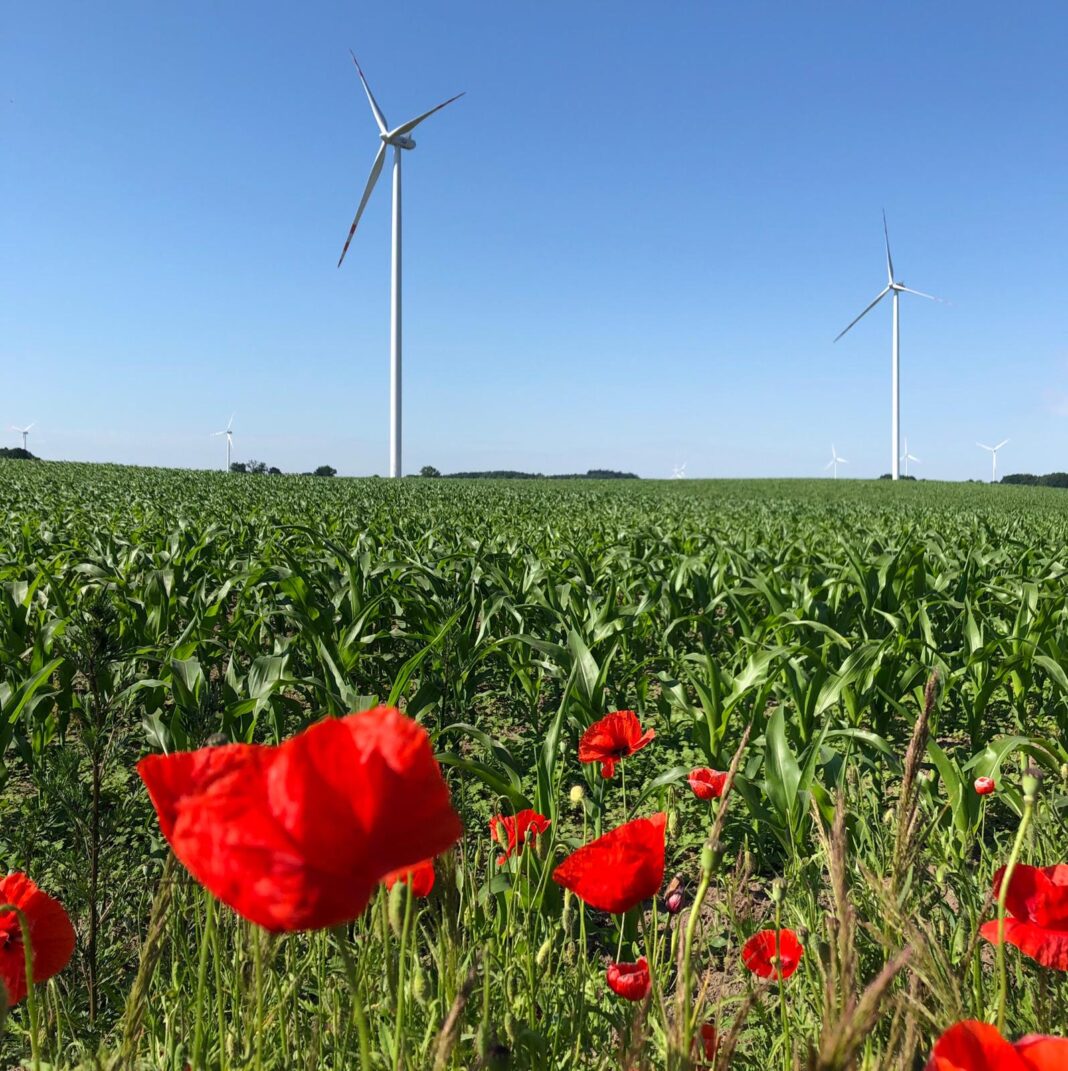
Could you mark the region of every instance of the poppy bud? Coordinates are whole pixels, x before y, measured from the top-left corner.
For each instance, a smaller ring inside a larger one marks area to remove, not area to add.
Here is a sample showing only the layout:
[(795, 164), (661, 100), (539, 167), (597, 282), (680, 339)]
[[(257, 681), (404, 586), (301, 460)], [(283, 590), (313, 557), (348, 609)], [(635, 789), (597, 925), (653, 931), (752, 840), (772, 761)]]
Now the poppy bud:
[(669, 914), (674, 915), (678, 913), (684, 905), (685, 901), (685, 892), (683, 883), (681, 877), (676, 875), (669, 884), (664, 895), (664, 904), (665, 908)]
[(547, 937), (539, 948), (536, 955), (536, 964), (539, 968), (543, 967), (552, 949), (552, 941), (551, 937)]
[(511, 1011), (506, 1011), (504, 1017), (504, 1031), (506, 1036), (513, 1045), (516, 1043), (518, 1033), (516, 1021), (515, 1017)]
[(667, 832), (669, 836), (674, 836), (676, 833), (678, 825), (678, 815), (676, 810), (672, 809), (668, 813)]
[(777, 878), (773, 880), (770, 891), (770, 897), (773, 903), (779, 904), (783, 902), (785, 891), (785, 883), (782, 878)]
[(570, 933), (570, 927), (572, 904), (572, 895), (570, 890), (565, 890), (561, 919), (561, 926), (565, 933)]
[(581, 805), (585, 797), (584, 787), (580, 784), (576, 784), (570, 789), (569, 798), (572, 805), (577, 808)]
[(212, 747), (223, 746), (231, 742), (225, 734), (221, 733), (212, 733), (205, 741), (205, 746)]
[(974, 790), (979, 795), (987, 795), (996, 791), (996, 784), (993, 778), (983, 776), (975, 779), (974, 784)]
[(404, 908), (404, 899), (408, 885), (398, 881), (389, 891), (388, 898), (388, 917), (390, 925), (396, 935), (400, 937), (403, 930)]
[(1026, 769), (1022, 778), (1022, 786), (1024, 797), (1024, 801), (1033, 803), (1038, 791), (1041, 778), (1041, 771), (1032, 766)]
[(714, 855), (710, 846), (706, 844), (702, 849), (700, 857), (700, 864), (702, 873), (710, 874), (714, 867)]
[(428, 988), (425, 974), (417, 956), (414, 961), (414, 969), (412, 983), (412, 988), (415, 999), (421, 1007), (425, 1007), (427, 999), (427, 992)]
[(1061, 764), (1060, 771), (1061, 780), (1068, 781), (1068, 763)]

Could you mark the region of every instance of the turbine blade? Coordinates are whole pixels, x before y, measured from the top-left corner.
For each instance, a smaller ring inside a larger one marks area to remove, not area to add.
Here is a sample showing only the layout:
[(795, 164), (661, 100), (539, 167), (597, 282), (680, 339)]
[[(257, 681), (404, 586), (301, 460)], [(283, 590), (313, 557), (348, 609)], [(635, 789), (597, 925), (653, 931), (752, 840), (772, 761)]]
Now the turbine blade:
[(35, 425), (35, 422), (32, 422), (32, 423), (22, 430), (27, 432), (32, 429)]
[(388, 124), (386, 119), (372, 93), (368, 83), (356, 58), (354, 53), (350, 50), (351, 55), (366, 94), (377, 124), (382, 134), (386, 134), (388, 130)]
[(840, 458), (836, 459), (839, 464), (847, 464), (850, 462), (846, 459)]
[(226, 431), (228, 432), (231, 430), (234, 418), (237, 413), (232, 413), (227, 426)]
[(380, 145), (371, 169), (370, 175), (354, 219), (351, 226), (338, 262), (338, 267), (340, 267), (349, 247), (363, 212), (382, 169), (387, 146), (384, 140)]
[(984, 449), (989, 451), (995, 449), (995, 448), (979, 442), (977, 442), (976, 445)]
[(843, 330), (839, 334), (834, 340), (835, 343), (842, 337), (872, 309), (873, 309), (886, 294), (890, 292), (889, 286), (882, 290), (876, 298)]
[(996, 450), (1001, 448), (1011, 440), (1007, 439), (998, 444), (992, 449)]
[(940, 303), (945, 303), (944, 299), (900, 285), (899, 289), (904, 292), (906, 292)]
[(892, 261), (889, 244), (888, 231), (885, 209), (883, 211), (884, 231), (888, 276), (888, 282), (892, 285), (894, 281), (894, 277)]
[(832, 468), (836, 462), (833, 457), (832, 460), (825, 465), (824, 468), (826, 470)]
[(427, 118), (431, 115), (463, 96), (465, 93), (461, 92), (419, 116), (399, 126), (393, 130), (388, 132), (388, 138), (406, 135)]

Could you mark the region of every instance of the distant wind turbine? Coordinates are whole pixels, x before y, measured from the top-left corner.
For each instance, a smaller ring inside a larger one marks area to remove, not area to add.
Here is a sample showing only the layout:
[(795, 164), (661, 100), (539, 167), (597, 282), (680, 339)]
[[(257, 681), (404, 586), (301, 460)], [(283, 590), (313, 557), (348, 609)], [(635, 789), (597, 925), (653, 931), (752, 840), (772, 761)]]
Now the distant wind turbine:
[(909, 451), (907, 436), (904, 441), (904, 454), (901, 456), (904, 463), (904, 474), (906, 478), (909, 476), (909, 462), (911, 461), (922, 465), (921, 459), (913, 455)]
[(232, 413), (229, 421), (227, 427), (223, 430), (212, 433), (212, 437), (216, 437), (226, 435), (226, 467), (225, 471), (229, 472), (231, 468), (232, 444), (232, 426), (235, 413)]
[(1002, 441), (995, 446), (991, 446), (977, 442), (978, 446), (991, 453), (992, 461), (992, 473), (991, 482), (996, 484), (996, 472), (997, 452), (1011, 440), (1007, 439)]
[(840, 464), (849, 464), (847, 460), (838, 455), (833, 443), (831, 448), (832, 452), (830, 462), (824, 467), (825, 471), (833, 468), (833, 477), (837, 480), (837, 466)]
[(675, 479), (684, 479), (685, 477), (686, 461), (680, 466), (674, 466), (672, 478)]
[(864, 310), (834, 339), (835, 343), (841, 338), (888, 294), (892, 294), (893, 305), (892, 324), (892, 419), (891, 429), (892, 477), (896, 481), (900, 476), (899, 461), (900, 453), (900, 368), (899, 295), (906, 292), (937, 302), (943, 299), (909, 288), (895, 279), (889, 244), (885, 210), (883, 216), (888, 284)]
[(30, 424), (24, 427), (20, 427), (12, 425), (10, 429), (22, 434), (23, 443), (22, 447), (24, 450), (28, 450), (27, 444), (29, 431), (35, 426), (35, 422), (31, 422)]
[(393, 147), (392, 179), (393, 183), (392, 222), (390, 373), (390, 477), (402, 476), (402, 299), (401, 150), (413, 150), (416, 144), (409, 134), (428, 117), (464, 95), (458, 94), (417, 117), (391, 129), (372, 93), (354, 54), (354, 62), (380, 133), (380, 144), (371, 169), (369, 178), (338, 262), (338, 268), (344, 259), (366, 205), (382, 170), (388, 145)]

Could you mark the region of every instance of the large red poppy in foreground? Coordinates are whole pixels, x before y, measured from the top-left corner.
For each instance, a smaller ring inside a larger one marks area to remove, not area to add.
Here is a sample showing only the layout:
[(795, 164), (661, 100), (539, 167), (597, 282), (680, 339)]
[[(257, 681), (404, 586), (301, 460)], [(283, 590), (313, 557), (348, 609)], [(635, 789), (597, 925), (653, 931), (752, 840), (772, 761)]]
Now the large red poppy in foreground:
[(611, 963), (606, 972), (606, 980), (609, 987), (614, 992), (628, 1001), (642, 1001), (649, 993), (651, 986), (651, 979), (648, 962), (644, 956), (635, 963)]
[(925, 1071), (1064, 1071), (1068, 1066), (1068, 1039), (1033, 1035), (1023, 1038), (1014, 1045), (1002, 1037), (995, 1026), (977, 1021), (965, 1021), (952, 1026), (935, 1044)]
[(511, 855), (521, 852), (527, 839), (541, 834), (548, 830), (551, 823), (549, 819), (532, 809), (523, 809), (514, 816), (497, 815), (489, 820), (490, 833), (494, 840), (503, 846), (505, 850), (497, 859), (498, 865), (503, 865)]
[(317, 929), (347, 922), (360, 915), (383, 876), (440, 854), (459, 838), (462, 829), (425, 730), (395, 709), (382, 707), (342, 718), (324, 720), (279, 746), (237, 744), (142, 759), (137, 767), (155, 806), (162, 831), (178, 857), (198, 881), (244, 917), (272, 931)]
[(638, 717), (633, 711), (625, 710), (610, 713), (588, 727), (580, 739), (578, 751), (579, 761), (583, 763), (600, 762), (602, 776), (607, 779), (614, 776), (615, 768), (618, 761), (634, 754), (646, 746), (655, 736), (655, 730), (649, 729), (643, 733)]
[[(1068, 864), (1040, 868), (1020, 864), (1014, 869), (1006, 900), (1007, 909), (1011, 916), (1006, 916), (1004, 934), (1005, 940), (1045, 967), (1068, 972)], [(994, 919), (980, 927), (980, 935), (996, 944), (998, 939), (998, 921)], [(994, 896), (999, 896), (1005, 867), (995, 873)]]
[[(778, 932), (778, 949), (775, 929), (766, 929), (755, 934), (746, 941), (742, 951), (742, 958), (745, 965), (750, 971), (763, 978), (789, 978), (797, 968), (804, 952), (803, 947), (794, 931), (785, 928)], [(781, 960), (781, 971), (775, 961), (777, 955)]]
[(666, 813), (660, 812), (650, 817), (635, 819), (611, 831), (579, 849), (563, 861), (553, 872), (553, 880), (570, 890), (591, 907), (614, 913), (621, 914), (657, 893), (663, 881), (665, 858), (665, 835)]
[[(40, 983), (60, 972), (70, 962), (75, 946), (75, 932), (66, 911), (59, 902), (44, 892), (26, 875), (17, 872), (0, 879), (0, 903), (18, 908), (27, 919), (33, 960), (33, 982)], [(8, 1005), (14, 1005), (26, 997), (27, 989), (23, 935), (17, 914), (11, 910), (0, 913), (0, 984), (6, 989)]]

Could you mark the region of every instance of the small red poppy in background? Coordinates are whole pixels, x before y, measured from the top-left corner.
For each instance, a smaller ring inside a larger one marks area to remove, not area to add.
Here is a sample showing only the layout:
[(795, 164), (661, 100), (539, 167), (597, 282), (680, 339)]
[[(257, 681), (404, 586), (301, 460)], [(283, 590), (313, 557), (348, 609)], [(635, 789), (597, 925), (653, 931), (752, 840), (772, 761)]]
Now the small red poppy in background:
[(643, 1000), (649, 993), (651, 986), (651, 979), (647, 959), (643, 956), (635, 963), (613, 963), (607, 968), (606, 977), (609, 988), (618, 995), (627, 1000), (634, 1001)]
[(417, 898), (426, 898), (432, 890), (435, 882), (435, 871), (433, 859), (427, 859), (413, 865), (400, 868), (384, 876), (382, 880), (388, 891), (398, 882), (409, 884), (413, 895)]
[(996, 789), (996, 784), (993, 778), (987, 777), (977, 777), (974, 782), (974, 790), (979, 795), (986, 795), (994, 793)]
[(1064, 1071), (1068, 1066), (1068, 1040), (1059, 1038), (1034, 1035), (1028, 1036), (1013, 1044), (1003, 1038), (995, 1026), (977, 1021), (964, 1021), (953, 1026), (940, 1037), (934, 1046), (925, 1071)]
[[(1013, 872), (1006, 899), (1006, 906), (1012, 917), (1005, 917), (1004, 936), (1006, 941), (1043, 966), (1068, 972), (1068, 865), (1063, 864), (1042, 868), (1019, 864)], [(994, 919), (980, 926), (980, 935), (996, 944), (998, 940), (998, 920)], [(994, 897), (999, 897), (1005, 868), (996, 871), (994, 882)]]
[(503, 854), (498, 857), (497, 864), (502, 865), (513, 855), (521, 852), (526, 840), (545, 832), (551, 824), (550, 820), (533, 809), (523, 809), (514, 816), (497, 815), (489, 820), (490, 835), (505, 849)]
[(708, 800), (722, 797), (728, 773), (715, 771), (706, 767), (693, 769), (689, 774), (688, 783), (694, 793), (699, 799)]
[[(748, 939), (743, 947), (742, 958), (745, 965), (750, 971), (764, 978), (788, 978), (794, 973), (803, 955), (804, 950), (794, 931), (787, 929), (778, 930), (778, 949), (775, 929), (767, 929), (758, 932)], [(775, 963), (776, 956), (781, 959), (781, 969)]]
[[(28, 925), (32, 955), (33, 984), (44, 982), (64, 969), (71, 959), (75, 946), (75, 932), (66, 911), (58, 901), (44, 892), (25, 874), (16, 872), (0, 879), (0, 904), (18, 908), (23, 914)], [(23, 934), (18, 915), (12, 910), (0, 911), (0, 983), (6, 991), (8, 1004), (13, 1005), (24, 999), (28, 992)]]
[(700, 1030), (700, 1038), (702, 1045), (705, 1059), (710, 1061), (714, 1059), (719, 1042), (718, 1033), (715, 1027), (709, 1023), (704, 1023)]
[(383, 708), (321, 721), (279, 746), (236, 744), (144, 758), (138, 765), (167, 841), (195, 879), (245, 918), (272, 931), (319, 929), (351, 921), (363, 911), (381, 879), (393, 871), (408, 870), (448, 849), (463, 831), (425, 729), (393, 708)]
[(580, 739), (578, 751), (579, 761), (583, 763), (600, 762), (602, 775), (605, 779), (613, 778), (617, 762), (636, 753), (647, 745), (655, 736), (655, 731), (650, 729), (643, 733), (638, 717), (633, 711), (625, 710), (610, 713), (588, 727)]
[(665, 837), (666, 813), (660, 812), (651, 817), (635, 819), (607, 833), (581, 848), (565, 859), (553, 872), (553, 880), (573, 892), (589, 906), (620, 915), (658, 892), (663, 880), (665, 860)]

